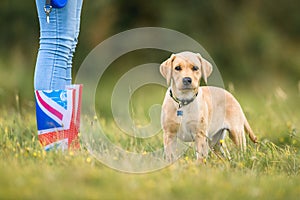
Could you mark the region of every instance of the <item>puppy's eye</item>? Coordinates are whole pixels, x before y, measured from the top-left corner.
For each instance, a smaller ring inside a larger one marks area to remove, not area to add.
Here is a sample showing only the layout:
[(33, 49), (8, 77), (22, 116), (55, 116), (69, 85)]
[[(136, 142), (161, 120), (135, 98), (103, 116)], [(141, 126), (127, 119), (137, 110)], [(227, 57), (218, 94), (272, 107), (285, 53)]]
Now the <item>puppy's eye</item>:
[(199, 67), (195, 66), (194, 67), (193, 65), (192, 70), (195, 71), (199, 70)]
[(176, 65), (175, 70), (180, 71), (182, 70), (181, 66), (177, 66)]

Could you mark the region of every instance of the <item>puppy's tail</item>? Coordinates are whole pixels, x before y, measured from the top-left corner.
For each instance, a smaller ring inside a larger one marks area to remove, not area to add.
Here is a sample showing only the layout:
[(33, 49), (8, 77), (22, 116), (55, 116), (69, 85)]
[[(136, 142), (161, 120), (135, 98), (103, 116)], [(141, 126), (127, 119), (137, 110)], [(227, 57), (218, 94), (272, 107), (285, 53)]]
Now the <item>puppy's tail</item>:
[(246, 132), (247, 134), (248, 132), (250, 139), (253, 141), (251, 142), (257, 143), (258, 141), (257, 137), (256, 136), (253, 132), (246, 118), (245, 117), (244, 128)]

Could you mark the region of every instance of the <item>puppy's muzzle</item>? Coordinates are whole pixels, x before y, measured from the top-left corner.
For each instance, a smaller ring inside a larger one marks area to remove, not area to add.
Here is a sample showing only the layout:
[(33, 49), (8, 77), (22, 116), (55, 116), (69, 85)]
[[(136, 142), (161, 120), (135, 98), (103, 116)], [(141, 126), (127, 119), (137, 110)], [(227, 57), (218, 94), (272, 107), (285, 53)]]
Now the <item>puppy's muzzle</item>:
[(191, 85), (192, 81), (193, 80), (189, 77), (185, 77), (182, 79), (183, 83), (184, 86), (188, 86)]

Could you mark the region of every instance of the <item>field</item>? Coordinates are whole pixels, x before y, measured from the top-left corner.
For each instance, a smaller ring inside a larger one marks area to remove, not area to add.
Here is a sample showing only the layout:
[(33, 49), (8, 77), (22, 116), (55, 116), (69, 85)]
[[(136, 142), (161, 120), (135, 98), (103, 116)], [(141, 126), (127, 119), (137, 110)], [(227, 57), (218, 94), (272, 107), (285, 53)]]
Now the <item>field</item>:
[[(87, 104), (83, 108), (80, 138), (82, 148), (78, 151), (61, 152), (57, 151), (45, 152), (38, 142), (33, 91), (35, 66), (40, 42), (40, 28), (35, 1), (27, 1), (21, 5), (20, 0), (0, 0), (0, 23), (2, 28), (0, 32), (0, 199), (136, 199), (231, 199), (273, 199), (299, 199), (300, 191), (300, 28), (299, 1), (294, 0), (262, 1), (202, 1), (197, 0), (181, 1), (119, 1), (84, 1), (81, 16), (81, 27), (72, 67), (73, 82), (84, 82), (75, 78), (82, 74), (86, 75), (85, 92), (89, 83), (99, 84), (96, 93), (95, 104)], [(255, 145), (249, 139), (247, 151), (243, 153), (237, 150), (230, 140), (225, 139), (232, 157), (230, 161), (210, 152), (206, 165), (196, 162), (193, 144), (185, 143), (182, 156), (173, 164), (166, 163), (162, 156), (163, 144), (159, 121), (159, 106), (163, 100), (166, 88), (161, 86), (165, 81), (159, 73), (158, 66), (173, 53), (193, 49), (209, 60), (209, 54), (215, 63), (213, 73), (218, 73), (215, 67), (218, 65), (221, 77), (209, 76), (208, 85), (220, 81), (239, 101), (251, 126), (260, 141)], [(116, 98), (121, 106), (114, 110), (128, 109), (130, 115), (114, 118), (113, 94), (122, 94)], [(156, 129), (138, 132), (154, 120)], [(138, 31), (147, 28), (153, 29), (160, 28), (159, 32), (142, 33)], [(187, 38), (197, 41), (207, 52), (190, 42)], [(128, 102), (123, 92), (128, 90), (132, 98)], [(180, 40), (175, 32), (182, 33), (187, 36)], [(140, 133), (152, 136), (147, 138), (135, 137)], [(85, 113), (91, 107), (95, 108), (90, 116)], [(145, 84), (141, 88), (131, 91), (138, 84)], [(159, 33), (171, 30), (171, 36)], [(90, 55), (95, 55), (89, 62), (85, 62)], [(84, 63), (92, 68), (83, 70)], [(113, 92), (119, 82), (119, 92)], [(108, 45), (107, 41), (113, 41), (117, 44)], [(150, 159), (153, 154), (158, 160)], [(100, 51), (95, 51), (95, 47), (100, 47)], [(103, 74), (100, 78), (100, 72), (103, 68)], [(126, 128), (118, 126), (123, 123)], [(83, 98), (91, 98), (88, 94)], [(158, 68), (149, 68), (150, 65)]]
[[(33, 102), (29, 102), (23, 109), (16, 105), (10, 108), (2, 107), (0, 121), (0, 199), (297, 199), (300, 194), (300, 140), (299, 131), (300, 111), (299, 102), (300, 92), (297, 85), (287, 85), (283, 87), (271, 87), (264, 92), (254, 87), (249, 91), (236, 86), (235, 90), (232, 84), (228, 89), (235, 95), (242, 105), (250, 123), (261, 141), (255, 146), (249, 141), (248, 151), (243, 154), (236, 149), (228, 139), (229, 148), (232, 156), (232, 161), (225, 160), (211, 153), (206, 165), (199, 164), (195, 159), (194, 151), (191, 147), (177, 162), (162, 169), (153, 172), (136, 174), (122, 172), (112, 169), (99, 161), (83, 147), (80, 151), (58, 152), (44, 152), (37, 141), (35, 119)], [(119, 136), (120, 131), (116, 127), (112, 120), (102, 119), (100, 114), (99, 119), (109, 137), (116, 144), (127, 150), (140, 152), (147, 154), (154, 148), (162, 148), (161, 131), (155, 139), (141, 141), (133, 137)], [(142, 108), (137, 110), (136, 117), (142, 120), (144, 112)]]

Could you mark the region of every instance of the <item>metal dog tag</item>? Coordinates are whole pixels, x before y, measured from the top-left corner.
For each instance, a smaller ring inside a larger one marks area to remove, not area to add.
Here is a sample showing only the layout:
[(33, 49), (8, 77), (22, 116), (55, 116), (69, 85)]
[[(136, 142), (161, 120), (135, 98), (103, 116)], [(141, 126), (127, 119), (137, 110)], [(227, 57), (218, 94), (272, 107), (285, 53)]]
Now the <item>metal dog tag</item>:
[(177, 116), (183, 116), (183, 111), (181, 110), (177, 110)]

